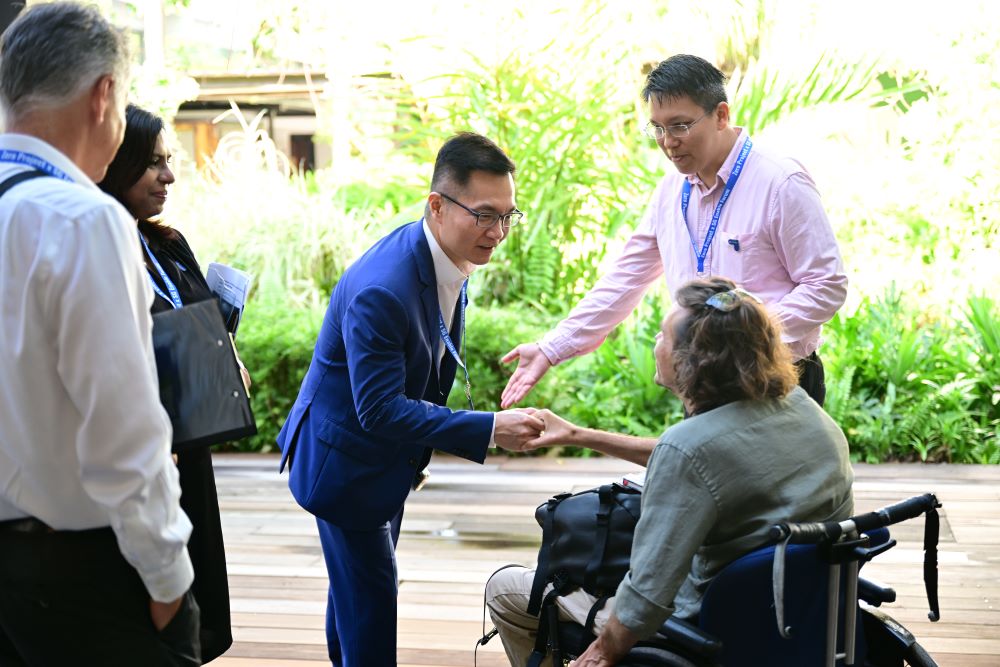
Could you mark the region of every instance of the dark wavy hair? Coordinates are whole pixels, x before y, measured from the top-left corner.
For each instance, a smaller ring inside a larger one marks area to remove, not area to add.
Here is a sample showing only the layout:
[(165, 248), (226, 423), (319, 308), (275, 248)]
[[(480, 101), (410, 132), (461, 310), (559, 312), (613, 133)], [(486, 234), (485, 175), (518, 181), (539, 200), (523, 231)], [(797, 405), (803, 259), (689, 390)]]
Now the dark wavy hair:
[(673, 359), (677, 389), (691, 406), (694, 413), (701, 413), (734, 401), (784, 397), (793, 389), (798, 381), (798, 372), (792, 361), (787, 346), (781, 341), (781, 327), (760, 303), (748, 296), (740, 296), (734, 310), (724, 312), (706, 303), (712, 295), (736, 289), (736, 285), (727, 278), (710, 277), (689, 282), (680, 288), (675, 296), (675, 303), (685, 309), (685, 314), (673, 322)]
[[(124, 195), (140, 178), (151, 163), (157, 139), (164, 128), (164, 121), (154, 114), (130, 103), (126, 109), (126, 124), (123, 141), (107, 170), (104, 179), (97, 185), (105, 192), (113, 197), (127, 209), (129, 208)], [(138, 220), (139, 229), (148, 236), (170, 241), (177, 237), (177, 232), (171, 228), (158, 222), (147, 220)]]

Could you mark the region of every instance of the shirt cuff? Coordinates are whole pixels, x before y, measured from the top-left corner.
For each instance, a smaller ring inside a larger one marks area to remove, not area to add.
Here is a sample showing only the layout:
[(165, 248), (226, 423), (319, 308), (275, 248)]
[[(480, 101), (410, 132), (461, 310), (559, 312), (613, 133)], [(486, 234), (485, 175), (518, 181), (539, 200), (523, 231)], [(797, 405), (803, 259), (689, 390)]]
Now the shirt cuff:
[(539, 349), (547, 359), (551, 366), (555, 366), (571, 356), (571, 354), (561, 355), (555, 340), (557, 337), (551, 334), (546, 336), (538, 342)]
[(622, 624), (642, 640), (656, 633), (673, 612), (673, 606), (669, 605), (665, 607), (651, 601), (633, 588), (630, 582), (630, 578), (628, 574), (620, 584), (615, 595), (615, 614)]
[(496, 417), (496, 413), (494, 413), (491, 428), (491, 432), (489, 441), (488, 448), (496, 448), (495, 435)]
[(187, 549), (185, 548), (180, 551), (178, 558), (171, 563), (158, 570), (150, 572), (138, 572), (152, 599), (158, 602), (171, 602), (179, 598), (190, 589), (194, 578), (193, 567)]

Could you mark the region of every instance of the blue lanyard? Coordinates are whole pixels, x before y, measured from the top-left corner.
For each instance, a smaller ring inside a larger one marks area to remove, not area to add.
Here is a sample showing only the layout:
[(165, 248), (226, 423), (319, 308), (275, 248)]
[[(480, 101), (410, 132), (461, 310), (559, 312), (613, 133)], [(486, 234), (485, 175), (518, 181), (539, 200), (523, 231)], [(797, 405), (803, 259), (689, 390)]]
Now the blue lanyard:
[[(443, 315), (439, 310), (439, 326), (442, 339), (446, 348), (455, 359), (458, 365), (463, 369), (465, 376), (465, 392), (471, 411), (474, 407), (471, 394), (471, 384), (468, 369), (466, 364), (460, 356), (459, 352), (451, 338), (447, 327), (444, 321)], [(463, 284), (460, 295), (459, 305), (460, 313), (460, 343), (464, 343), (465, 329), (465, 308), (468, 302), (467, 295), (467, 279)]]
[(38, 170), (42, 171), (51, 176), (56, 177), (68, 182), (75, 182), (72, 178), (63, 171), (37, 155), (16, 150), (4, 149), (0, 149), (0, 162), (20, 164), (32, 167)]
[[(736, 184), (752, 145), (751, 139), (747, 138), (742, 149), (737, 158), (720, 199), (714, 211), (713, 216), (700, 252), (696, 245), (694, 236), (688, 228), (690, 238), (697, 262), (697, 271), (699, 275), (704, 274), (704, 263), (716, 232), (723, 208)], [(682, 189), (681, 203), (682, 215), (687, 228), (686, 216), (691, 193), (691, 182), (685, 179)]]
[(139, 232), (139, 236), (147, 254), (169, 292), (169, 297), (162, 291), (155, 281), (152, 276), (147, 273), (153, 288), (157, 295), (172, 304), (173, 308), (178, 309), (183, 307), (183, 303), (175, 285), (167, 275), (155, 256), (150, 249), (144, 237)]

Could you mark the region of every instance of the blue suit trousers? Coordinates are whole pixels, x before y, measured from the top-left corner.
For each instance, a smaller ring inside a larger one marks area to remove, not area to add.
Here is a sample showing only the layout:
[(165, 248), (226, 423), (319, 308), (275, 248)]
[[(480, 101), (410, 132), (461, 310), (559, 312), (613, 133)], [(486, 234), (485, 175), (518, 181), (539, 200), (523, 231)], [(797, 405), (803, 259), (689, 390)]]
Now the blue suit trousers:
[(393, 667), (396, 663), (398, 574), (395, 553), (403, 512), (402, 508), (392, 520), (373, 530), (347, 530), (319, 518), (317, 522), (329, 579), (326, 631), (329, 657), (333, 665), (339, 667)]

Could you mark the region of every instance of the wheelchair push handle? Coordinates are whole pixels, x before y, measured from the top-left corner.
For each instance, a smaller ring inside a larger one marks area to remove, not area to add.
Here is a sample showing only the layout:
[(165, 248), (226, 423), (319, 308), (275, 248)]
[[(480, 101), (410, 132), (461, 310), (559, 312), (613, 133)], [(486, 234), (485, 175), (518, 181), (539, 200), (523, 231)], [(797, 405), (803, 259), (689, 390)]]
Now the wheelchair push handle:
[(857, 531), (864, 532), (887, 526), (917, 517), (941, 506), (934, 494), (927, 493), (919, 496), (915, 496), (894, 505), (852, 518)]
[(815, 544), (835, 541), (843, 535), (854, 531), (865, 532), (884, 527), (917, 517), (941, 506), (934, 494), (929, 493), (913, 497), (896, 504), (842, 521), (793, 523), (783, 523), (773, 526), (769, 532), (769, 539), (773, 542), (787, 540), (791, 543), (804, 544)]
[(773, 526), (769, 533), (769, 539), (773, 542), (783, 541), (787, 538), (790, 543), (801, 544), (813, 544), (836, 541), (845, 531), (842, 525), (850, 521), (842, 522), (818, 522), (796, 523), (783, 523)]

